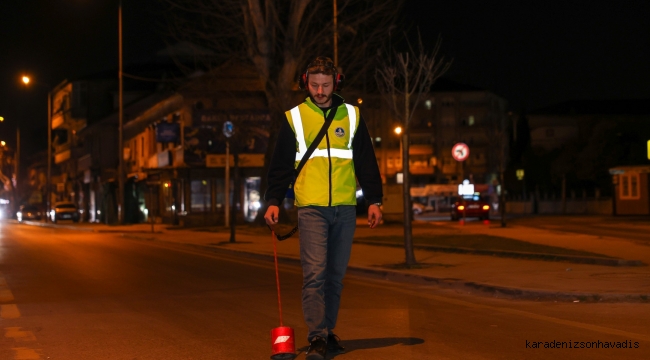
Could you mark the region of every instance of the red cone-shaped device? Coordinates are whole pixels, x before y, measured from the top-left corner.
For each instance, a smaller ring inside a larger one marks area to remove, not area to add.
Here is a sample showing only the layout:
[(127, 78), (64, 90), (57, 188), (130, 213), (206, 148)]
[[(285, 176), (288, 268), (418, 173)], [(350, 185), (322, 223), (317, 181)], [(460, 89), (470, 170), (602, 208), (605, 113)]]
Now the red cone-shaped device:
[(271, 330), (272, 350), (272, 359), (293, 359), (295, 355), (295, 341), (294, 332), (292, 328), (284, 326), (280, 326)]
[(275, 360), (292, 359), (295, 357), (295, 338), (293, 329), (289, 327), (283, 326), (282, 310), (280, 289), (279, 276), (276, 241), (276, 237), (274, 231), (272, 231), (272, 235), (274, 248), (274, 255), (278, 301), (280, 322), (280, 326), (271, 330), (272, 354), (270, 358)]

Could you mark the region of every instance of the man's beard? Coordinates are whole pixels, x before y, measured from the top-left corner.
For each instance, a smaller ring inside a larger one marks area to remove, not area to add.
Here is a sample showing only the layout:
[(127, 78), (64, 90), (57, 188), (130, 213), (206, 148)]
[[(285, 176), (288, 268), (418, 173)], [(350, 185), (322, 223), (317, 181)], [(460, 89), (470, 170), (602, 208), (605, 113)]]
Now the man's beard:
[(312, 95), (312, 98), (317, 105), (323, 105), (327, 103), (331, 100), (332, 96), (331, 94), (329, 95), (322, 95), (320, 96), (316, 95)]

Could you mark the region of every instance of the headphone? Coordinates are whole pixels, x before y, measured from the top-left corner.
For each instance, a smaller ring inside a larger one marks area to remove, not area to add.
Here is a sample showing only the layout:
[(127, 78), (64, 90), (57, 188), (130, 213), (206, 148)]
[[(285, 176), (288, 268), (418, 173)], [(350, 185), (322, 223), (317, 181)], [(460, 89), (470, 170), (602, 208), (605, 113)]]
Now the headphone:
[(307, 84), (308, 84), (309, 69), (315, 67), (322, 67), (326, 69), (331, 69), (333, 73), (334, 83), (334, 91), (339, 91), (343, 89), (345, 79), (344, 75), (339, 73), (331, 59), (327, 57), (319, 56), (314, 60), (307, 66), (307, 70), (300, 76), (299, 81), (299, 88), (303, 90), (307, 90), (308, 88)]

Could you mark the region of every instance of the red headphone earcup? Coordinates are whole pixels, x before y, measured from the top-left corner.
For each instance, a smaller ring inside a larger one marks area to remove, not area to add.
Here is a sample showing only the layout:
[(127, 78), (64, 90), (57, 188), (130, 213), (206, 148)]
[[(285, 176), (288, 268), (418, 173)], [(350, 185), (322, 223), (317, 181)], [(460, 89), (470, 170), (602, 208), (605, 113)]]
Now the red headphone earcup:
[(334, 90), (337, 91), (339, 91), (343, 89), (344, 85), (345, 76), (342, 74), (337, 74), (336, 77)]
[(302, 73), (299, 79), (299, 88), (302, 90), (306, 90), (307, 88), (307, 75), (306, 73)]

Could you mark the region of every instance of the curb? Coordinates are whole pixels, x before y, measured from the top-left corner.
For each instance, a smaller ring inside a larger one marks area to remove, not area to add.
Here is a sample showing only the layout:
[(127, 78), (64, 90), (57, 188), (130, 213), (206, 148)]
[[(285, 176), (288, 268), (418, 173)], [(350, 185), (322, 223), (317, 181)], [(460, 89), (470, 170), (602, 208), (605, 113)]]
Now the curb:
[(59, 229), (63, 229), (80, 231), (91, 232), (95, 232), (95, 229), (88, 227), (83, 227), (71, 225), (64, 225), (49, 223), (40, 222), (32, 221), (27, 221), (19, 222), (16, 220), (10, 220), (11, 223), (21, 225), (26, 225), (42, 227)]
[[(359, 266), (349, 265), (346, 273), (355, 276), (378, 279), (398, 283), (406, 283), (418, 285), (433, 285), (443, 288), (452, 289), (495, 298), (549, 302), (597, 303), (606, 302), (611, 303), (615, 302), (626, 303), (650, 303), (650, 293), (642, 294), (619, 293), (611, 294), (604, 294), (584, 292), (563, 292), (517, 288), (494, 285), (456, 279), (438, 278), (430, 276)], [(188, 244), (159, 240), (154, 237), (145, 237), (123, 234), (124, 238), (149, 241), (157, 241), (178, 244), (198, 249), (272, 262), (274, 258), (272, 254), (262, 253), (196, 244)], [(300, 265), (300, 258), (285, 256), (278, 256), (278, 261), (285, 264)]]
[(66, 225), (52, 223), (48, 223), (33, 221), (27, 221), (19, 222), (16, 220), (9, 220), (10, 223), (15, 224), (19, 224), (42, 227), (61, 229), (81, 231), (87, 232), (104, 233), (137, 233), (160, 234), (164, 232), (160, 231), (156, 231), (152, 232), (149, 230), (141, 230), (119, 229), (98, 229), (91, 226), (85, 227), (86, 226)]
[[(602, 265), (607, 266), (628, 266), (632, 267), (639, 266), (648, 266), (640, 260), (629, 260), (613, 258), (604, 258), (580, 256), (551, 254), (521, 252), (494, 250), (482, 250), (465, 248), (428, 245), (413, 245), (414, 249), (440, 252), (496, 256), (514, 258), (537, 260), (567, 262), (582, 264)], [(383, 246), (403, 248), (403, 244), (393, 244), (381, 242), (360, 240), (355, 240), (355, 243), (376, 246)]]

